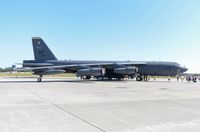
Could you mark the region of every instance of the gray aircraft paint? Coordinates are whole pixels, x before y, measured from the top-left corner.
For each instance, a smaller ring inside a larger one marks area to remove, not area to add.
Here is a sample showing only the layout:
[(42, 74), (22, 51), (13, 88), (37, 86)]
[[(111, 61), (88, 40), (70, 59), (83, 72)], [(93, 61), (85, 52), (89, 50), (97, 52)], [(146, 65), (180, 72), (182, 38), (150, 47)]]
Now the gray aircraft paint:
[(50, 49), (48, 47), (44, 42), (43, 40), (37, 37), (36, 37), (32, 39), (33, 49), (35, 60), (38, 61), (53, 60), (57, 60), (57, 59)]
[[(24, 60), (23, 63), (23, 67), (35, 68), (36, 67), (46, 67), (46, 69), (51, 68), (51, 66), (60, 66), (77, 65), (75, 66), (58, 69), (56, 70), (63, 70), (67, 73), (76, 73), (77, 71), (78, 70), (86, 68), (98, 67), (102, 67), (106, 69), (106, 73), (104, 76), (113, 78), (124, 77), (122, 75), (113, 73), (113, 69), (116, 68), (131, 66), (134, 66), (138, 68), (138, 74), (143, 75), (164, 76), (174, 76), (183, 72), (187, 71), (187, 68), (183, 67), (179, 64), (175, 62), (170, 62), (150, 61), (98, 61), (78, 60), (68, 60), (61, 61), (63, 60), (57, 60), (57, 59), (53, 53), (48, 47), (42, 39), (38, 37), (34, 37), (33, 39), (32, 37), (33, 48), (35, 60)], [(44, 68), (42, 70), (38, 69), (36, 70), (41, 72), (40, 73), (44, 72)], [(34, 71), (33, 69), (33, 72), (38, 73)]]

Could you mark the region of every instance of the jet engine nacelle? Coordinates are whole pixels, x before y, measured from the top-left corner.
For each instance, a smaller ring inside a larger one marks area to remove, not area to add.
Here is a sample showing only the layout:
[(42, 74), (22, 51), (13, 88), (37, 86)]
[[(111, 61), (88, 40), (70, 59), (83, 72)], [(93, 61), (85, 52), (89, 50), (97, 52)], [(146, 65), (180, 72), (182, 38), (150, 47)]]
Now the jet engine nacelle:
[(36, 72), (33, 74), (40, 75), (47, 75), (58, 74), (65, 73), (65, 70), (58, 70), (48, 69), (50, 70), (46, 70), (41, 72)]
[(86, 69), (82, 69), (78, 70), (76, 74), (78, 75), (76, 76), (100, 76), (105, 74), (105, 70), (102, 68), (90, 68)]
[(138, 68), (133, 66), (128, 66), (130, 67), (124, 67), (116, 68), (114, 69), (114, 73), (118, 74), (131, 75), (136, 74), (138, 72)]

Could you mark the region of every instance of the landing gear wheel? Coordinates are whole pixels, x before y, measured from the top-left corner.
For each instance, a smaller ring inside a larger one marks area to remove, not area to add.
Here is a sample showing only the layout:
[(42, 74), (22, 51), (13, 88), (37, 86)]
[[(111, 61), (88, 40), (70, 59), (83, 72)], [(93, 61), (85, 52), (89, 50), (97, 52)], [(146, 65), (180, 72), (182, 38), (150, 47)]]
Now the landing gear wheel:
[(134, 79), (134, 77), (136, 76), (133, 75), (129, 76), (129, 78)]
[(89, 80), (90, 78), (91, 80), (91, 76), (86, 76), (85, 79)]
[(123, 79), (121, 78), (116, 78), (116, 80), (121, 81)]
[(136, 81), (142, 81), (142, 77), (141, 76), (137, 76), (136, 79)]
[(40, 76), (37, 80), (37, 82), (42, 82), (42, 75), (40, 75)]
[(37, 82), (41, 82), (42, 80), (42, 78), (38, 78), (37, 81)]
[(112, 79), (112, 77), (108, 77), (108, 80), (111, 81)]
[(95, 78), (99, 81), (103, 80), (103, 77), (97, 77)]

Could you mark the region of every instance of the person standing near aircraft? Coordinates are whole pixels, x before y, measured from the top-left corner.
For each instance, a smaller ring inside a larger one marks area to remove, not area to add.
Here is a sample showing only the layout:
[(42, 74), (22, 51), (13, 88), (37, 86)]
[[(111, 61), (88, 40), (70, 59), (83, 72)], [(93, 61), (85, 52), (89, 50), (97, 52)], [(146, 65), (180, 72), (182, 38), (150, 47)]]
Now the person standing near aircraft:
[(172, 81), (171, 80), (171, 77), (169, 75), (168, 77), (168, 82)]

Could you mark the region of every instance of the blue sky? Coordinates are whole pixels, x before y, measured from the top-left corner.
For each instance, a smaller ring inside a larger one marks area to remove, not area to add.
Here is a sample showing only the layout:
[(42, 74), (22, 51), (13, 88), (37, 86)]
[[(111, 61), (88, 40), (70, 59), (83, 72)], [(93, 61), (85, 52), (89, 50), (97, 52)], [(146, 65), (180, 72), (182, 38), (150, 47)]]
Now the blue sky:
[(18, 62), (22, 62), (23, 59), (33, 59), (32, 47), (30, 38), (38, 36), (42, 37), (59, 59), (86, 60), (110, 60), (163, 61), (175, 61), (189, 68), (189, 72), (200, 72), (200, 62), (199, 58), (200, 54), (200, 0), (69, 0), (1, 0), (0, 9), (0, 43), (1, 47), (0, 56), (0, 67), (6, 67)]

